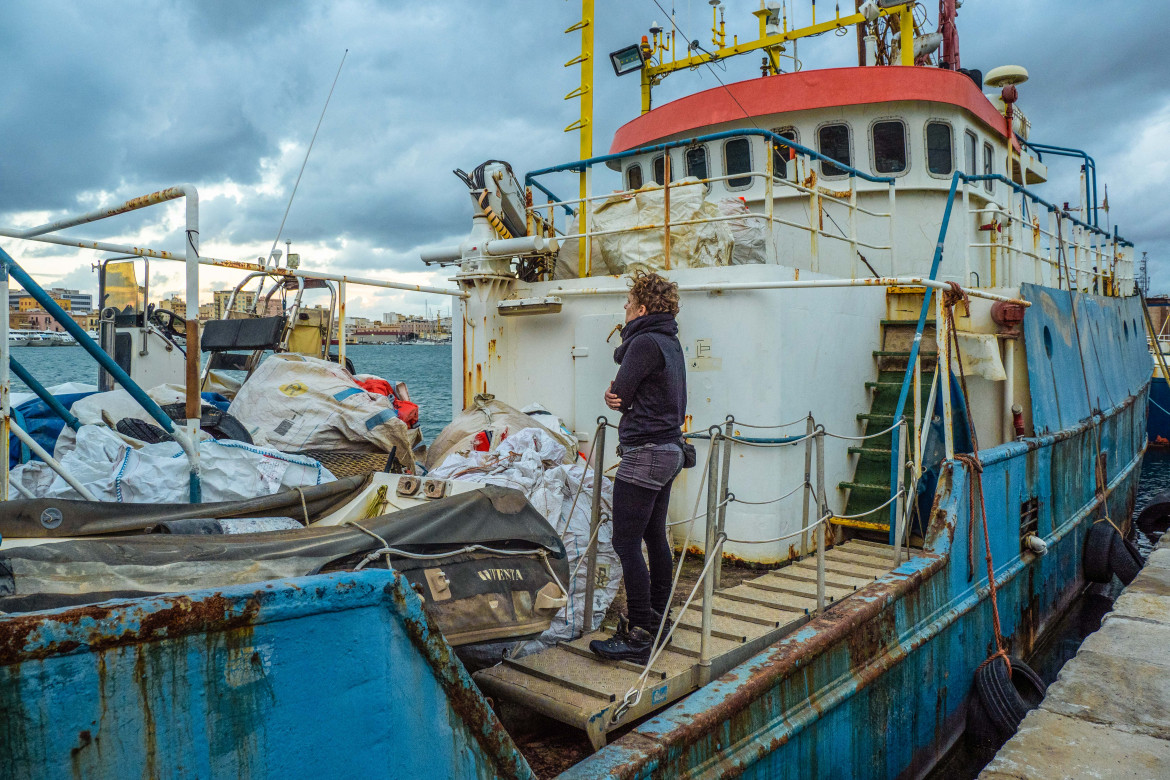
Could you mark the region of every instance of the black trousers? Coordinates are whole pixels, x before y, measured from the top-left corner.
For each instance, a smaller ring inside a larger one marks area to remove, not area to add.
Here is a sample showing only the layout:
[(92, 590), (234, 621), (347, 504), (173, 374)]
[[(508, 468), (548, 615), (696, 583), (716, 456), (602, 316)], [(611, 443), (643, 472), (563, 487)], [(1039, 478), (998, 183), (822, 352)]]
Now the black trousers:
[[(617, 478), (614, 484), (612, 545), (622, 564), (627, 599), (628, 617), (631, 625), (643, 628), (652, 634), (657, 631), (658, 623), (655, 613), (662, 615), (667, 611), (672, 579), (672, 556), (666, 530), (666, 522), (672, 479), (659, 489), (645, 488)], [(649, 558), (648, 569), (641, 548), (645, 540)]]

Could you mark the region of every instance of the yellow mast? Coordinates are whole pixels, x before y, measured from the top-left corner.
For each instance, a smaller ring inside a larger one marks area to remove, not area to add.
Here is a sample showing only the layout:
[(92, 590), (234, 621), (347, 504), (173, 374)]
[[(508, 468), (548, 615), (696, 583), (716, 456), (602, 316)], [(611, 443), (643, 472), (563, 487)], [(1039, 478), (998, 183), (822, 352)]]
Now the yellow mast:
[[(565, 63), (565, 67), (581, 65), (581, 82), (579, 87), (565, 96), (566, 100), (580, 98), (581, 114), (579, 119), (565, 128), (565, 132), (580, 131), (580, 159), (590, 159), (593, 155), (592, 132), (593, 104), (594, 0), (582, 0), (582, 19), (565, 30), (567, 35), (579, 30), (581, 34), (581, 54)], [(590, 177), (590, 167), (583, 167), (580, 173), (579, 194), (581, 201), (579, 212), (579, 232), (587, 232), (589, 211)], [(590, 242), (584, 236), (578, 240), (578, 269), (580, 278), (588, 275), (590, 262)]]

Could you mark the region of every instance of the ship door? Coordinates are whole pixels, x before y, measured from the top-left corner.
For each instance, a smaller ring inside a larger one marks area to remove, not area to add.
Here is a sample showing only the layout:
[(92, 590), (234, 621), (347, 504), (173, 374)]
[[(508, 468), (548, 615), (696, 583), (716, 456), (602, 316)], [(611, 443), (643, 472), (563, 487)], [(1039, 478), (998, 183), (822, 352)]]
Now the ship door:
[[(596, 417), (604, 415), (615, 425), (621, 415), (605, 406), (603, 395), (616, 374), (617, 366), (613, 360), (613, 352), (621, 343), (618, 331), (625, 320), (620, 312), (582, 317), (576, 322), (573, 347), (574, 407), (573, 429), (581, 441), (591, 441), (596, 425)], [(607, 452), (607, 460), (613, 460)], [(616, 437), (606, 436), (612, 441)]]

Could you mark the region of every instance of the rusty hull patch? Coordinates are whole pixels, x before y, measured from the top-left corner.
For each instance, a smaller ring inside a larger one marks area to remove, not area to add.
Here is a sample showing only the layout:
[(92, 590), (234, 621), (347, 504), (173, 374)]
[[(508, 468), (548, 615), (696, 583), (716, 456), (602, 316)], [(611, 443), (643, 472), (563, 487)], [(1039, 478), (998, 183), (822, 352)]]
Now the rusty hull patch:
[[(254, 597), (246, 600), (242, 610), (234, 607), (238, 602), (216, 593), (194, 600), (185, 595), (162, 598), (170, 606), (155, 610), (144, 610), (131, 602), (108, 602), (52, 612), (10, 616), (0, 621), (0, 666), (7, 666), (29, 660), (38, 660), (83, 649), (101, 651), (110, 648), (211, 631), (228, 631), (252, 625), (259, 610), (259, 601)], [(56, 639), (51, 636), (58, 631), (73, 637)], [(74, 627), (80, 630), (83, 639), (77, 638), (78, 632), (69, 630)]]

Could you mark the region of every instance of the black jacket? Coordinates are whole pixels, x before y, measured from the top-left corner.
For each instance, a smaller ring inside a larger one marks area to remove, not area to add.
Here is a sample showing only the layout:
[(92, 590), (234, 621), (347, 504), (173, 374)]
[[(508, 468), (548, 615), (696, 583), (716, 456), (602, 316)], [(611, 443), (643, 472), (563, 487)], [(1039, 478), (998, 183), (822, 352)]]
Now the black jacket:
[(619, 443), (626, 447), (652, 443), (679, 442), (686, 409), (686, 390), (685, 359), (677, 336), (678, 328), (674, 315), (663, 313), (650, 313), (627, 323), (621, 332), (622, 344), (615, 350), (614, 359), (620, 366), (611, 390), (621, 401), (620, 409), (622, 416), (619, 426)]

